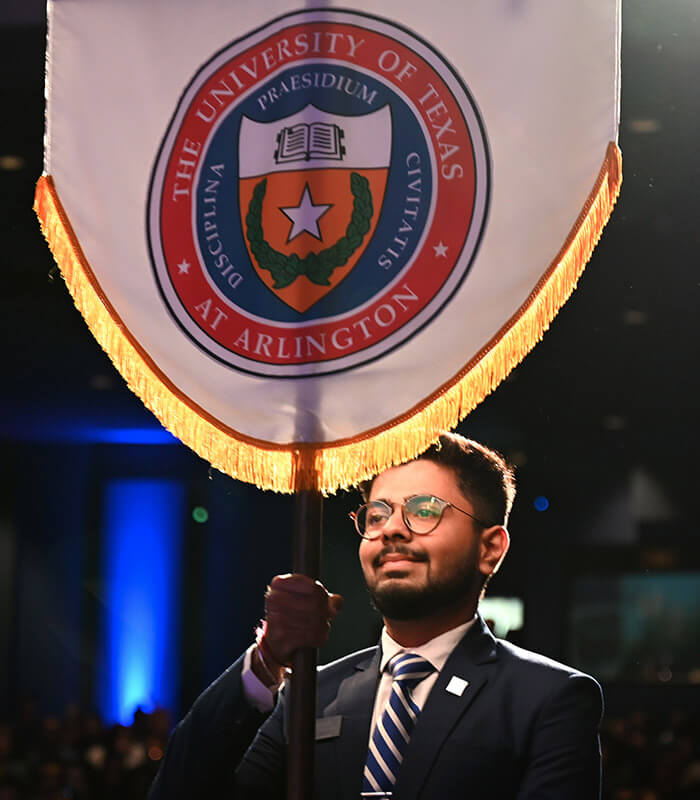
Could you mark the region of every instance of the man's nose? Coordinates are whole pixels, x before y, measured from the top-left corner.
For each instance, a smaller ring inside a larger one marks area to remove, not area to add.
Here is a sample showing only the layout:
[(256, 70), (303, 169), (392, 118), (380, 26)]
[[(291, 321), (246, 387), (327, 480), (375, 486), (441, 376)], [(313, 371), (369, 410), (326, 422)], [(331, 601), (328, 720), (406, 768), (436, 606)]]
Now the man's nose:
[(382, 529), (382, 537), (384, 540), (397, 538), (410, 539), (412, 535), (411, 531), (407, 527), (403, 518), (402, 508), (397, 504), (393, 509), (391, 516), (388, 519)]

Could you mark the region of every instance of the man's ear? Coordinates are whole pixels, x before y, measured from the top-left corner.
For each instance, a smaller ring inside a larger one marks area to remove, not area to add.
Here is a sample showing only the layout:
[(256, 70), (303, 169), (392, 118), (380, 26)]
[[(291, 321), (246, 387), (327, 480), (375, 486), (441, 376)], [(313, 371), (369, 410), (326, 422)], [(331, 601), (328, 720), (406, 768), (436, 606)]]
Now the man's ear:
[(504, 526), (496, 525), (485, 529), (481, 532), (479, 571), (486, 576), (494, 574), (499, 568), (508, 550), (510, 541), (508, 532)]

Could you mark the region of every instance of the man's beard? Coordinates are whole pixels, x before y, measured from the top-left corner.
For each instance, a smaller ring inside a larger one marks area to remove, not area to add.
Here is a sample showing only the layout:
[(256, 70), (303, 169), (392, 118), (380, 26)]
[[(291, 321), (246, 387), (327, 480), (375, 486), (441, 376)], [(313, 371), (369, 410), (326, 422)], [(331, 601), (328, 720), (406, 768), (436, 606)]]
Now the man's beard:
[[(395, 620), (417, 620), (427, 618), (447, 609), (457, 607), (478, 598), (483, 579), (470, 553), (449, 575), (432, 581), (428, 571), (428, 583), (422, 586), (408, 585), (398, 581), (385, 582), (379, 586), (367, 587), (374, 607), (384, 618)], [(400, 546), (391, 551), (402, 551)]]

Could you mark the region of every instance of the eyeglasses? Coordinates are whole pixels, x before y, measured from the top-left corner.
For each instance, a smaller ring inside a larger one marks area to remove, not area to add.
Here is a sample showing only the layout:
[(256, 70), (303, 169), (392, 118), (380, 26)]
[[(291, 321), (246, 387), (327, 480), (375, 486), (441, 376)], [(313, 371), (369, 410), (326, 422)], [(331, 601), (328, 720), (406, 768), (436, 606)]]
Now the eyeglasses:
[(445, 509), (452, 508), (468, 516), (484, 527), (489, 527), (472, 514), (447, 501), (431, 495), (414, 495), (405, 499), (404, 503), (390, 504), (381, 500), (368, 502), (349, 515), (354, 522), (357, 531), (361, 537), (372, 540), (381, 536), (385, 526), (393, 514), (395, 506), (400, 506), (403, 521), (408, 530), (417, 535), (423, 535), (431, 533), (440, 523)]

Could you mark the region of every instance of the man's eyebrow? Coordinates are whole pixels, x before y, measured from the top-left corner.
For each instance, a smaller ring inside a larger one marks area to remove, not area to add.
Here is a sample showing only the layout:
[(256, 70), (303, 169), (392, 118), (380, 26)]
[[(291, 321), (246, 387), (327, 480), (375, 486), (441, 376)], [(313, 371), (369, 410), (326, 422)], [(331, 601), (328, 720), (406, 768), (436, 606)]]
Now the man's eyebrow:
[[(432, 493), (426, 492), (422, 492), (418, 493), (414, 493), (404, 496), (401, 502), (404, 503), (412, 498), (417, 497), (436, 497)], [(387, 498), (375, 498), (367, 502), (382, 502), (390, 506), (394, 505), (394, 501)]]

